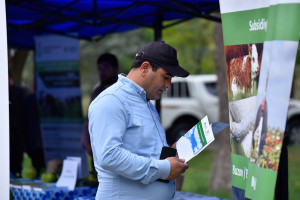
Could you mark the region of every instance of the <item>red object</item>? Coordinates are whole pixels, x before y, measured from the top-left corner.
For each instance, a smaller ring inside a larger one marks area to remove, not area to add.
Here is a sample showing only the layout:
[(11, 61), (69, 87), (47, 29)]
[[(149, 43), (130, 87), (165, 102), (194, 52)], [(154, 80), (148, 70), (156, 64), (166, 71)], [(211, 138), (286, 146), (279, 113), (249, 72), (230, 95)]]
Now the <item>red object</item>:
[(262, 111), (264, 111), (265, 103), (265, 97), (262, 102)]

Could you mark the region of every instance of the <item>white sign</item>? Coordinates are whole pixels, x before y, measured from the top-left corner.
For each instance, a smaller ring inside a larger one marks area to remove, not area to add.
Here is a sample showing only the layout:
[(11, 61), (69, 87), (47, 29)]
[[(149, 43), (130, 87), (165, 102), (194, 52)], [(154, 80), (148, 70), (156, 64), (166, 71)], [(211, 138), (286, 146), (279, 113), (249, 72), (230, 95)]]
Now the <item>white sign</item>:
[(82, 178), (82, 168), (81, 161), (81, 157), (69, 157), (69, 156), (65, 159), (69, 160), (73, 160), (77, 162), (78, 164), (77, 177), (78, 179)]
[(78, 161), (74, 160), (66, 159), (63, 161), (63, 165), (62, 172), (56, 184), (56, 187), (68, 187), (69, 190), (74, 190), (76, 185), (78, 169)]

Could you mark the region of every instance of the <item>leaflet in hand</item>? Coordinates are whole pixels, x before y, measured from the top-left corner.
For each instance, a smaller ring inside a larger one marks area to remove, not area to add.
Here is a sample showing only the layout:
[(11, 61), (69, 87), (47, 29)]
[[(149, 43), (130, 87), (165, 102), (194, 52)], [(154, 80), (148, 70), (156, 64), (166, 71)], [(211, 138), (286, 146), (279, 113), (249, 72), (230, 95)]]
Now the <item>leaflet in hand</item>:
[(211, 125), (209, 123), (207, 116), (204, 117), (204, 118), (193, 127), (183, 136), (178, 140), (176, 146), (179, 158), (181, 159), (185, 159), (185, 162), (187, 162), (197, 155), (205, 148), (211, 143), (214, 141), (214, 134), (213, 134)]

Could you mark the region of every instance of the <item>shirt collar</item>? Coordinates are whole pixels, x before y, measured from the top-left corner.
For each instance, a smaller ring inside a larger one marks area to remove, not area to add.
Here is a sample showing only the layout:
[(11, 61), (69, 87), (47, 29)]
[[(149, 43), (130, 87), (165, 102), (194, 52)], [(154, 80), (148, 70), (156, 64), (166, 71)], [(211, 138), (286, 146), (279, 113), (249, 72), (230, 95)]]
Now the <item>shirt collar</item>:
[(120, 81), (121, 81), (127, 85), (128, 85), (132, 88), (133, 88), (135, 92), (141, 96), (143, 100), (144, 99), (146, 102), (147, 100), (146, 95), (146, 91), (140, 86), (128, 78), (126, 78), (126, 74), (122, 74), (124, 73), (118, 75)]

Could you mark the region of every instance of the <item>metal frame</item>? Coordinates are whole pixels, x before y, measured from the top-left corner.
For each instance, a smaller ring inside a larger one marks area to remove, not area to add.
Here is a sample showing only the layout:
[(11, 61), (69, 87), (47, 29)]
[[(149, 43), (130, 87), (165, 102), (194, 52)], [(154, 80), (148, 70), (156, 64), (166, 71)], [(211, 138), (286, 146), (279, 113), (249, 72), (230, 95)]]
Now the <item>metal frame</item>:
[[(6, 0), (6, 6), (15, 6), (33, 11), (41, 14), (43, 16), (30, 23), (24, 24), (15, 24), (10, 22), (6, 23), (10, 31), (19, 31), (36, 30), (40, 32), (46, 31), (47, 32), (88, 40), (100, 40), (110, 33), (117, 32), (120, 27), (127, 24), (139, 27), (153, 28), (155, 32), (155, 37), (156, 39), (161, 37), (161, 33), (157, 33), (160, 31), (171, 26), (178, 24), (193, 18), (203, 18), (221, 23), (221, 19), (212, 15), (213, 12), (219, 12), (215, 7), (215, 3), (202, 3), (194, 4), (178, 0), (171, 0), (165, 4), (159, 1), (132, 1), (132, 5), (109, 9), (99, 9), (100, 0), (91, 0), (92, 8), (91, 12), (81, 11), (74, 8), (73, 6), (81, 2), (83, 0), (74, 0), (66, 3), (65, 5), (61, 6), (42, 1), (34, 0)], [(74, 22), (77, 29), (81, 26), (96, 27), (101, 27), (113, 24), (114, 27), (101, 34), (88, 37), (71, 35), (68, 33), (61, 31), (55, 30), (49, 26), (64, 22)], [(142, 6), (149, 6), (155, 8), (156, 11), (149, 13), (126, 18), (120, 16), (134, 8), (140, 7)], [(187, 16), (185, 18), (174, 20), (169, 24), (165, 26), (161, 25), (164, 18), (164, 13), (170, 12), (179, 13)], [(155, 20), (150, 24), (143, 23), (143, 20), (150, 17), (155, 17)], [(73, 13), (67, 16), (66, 12)], [(10, 19), (9, 12), (8, 14), (8, 20)]]

